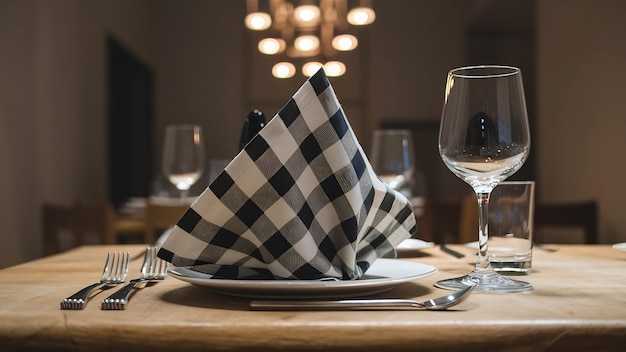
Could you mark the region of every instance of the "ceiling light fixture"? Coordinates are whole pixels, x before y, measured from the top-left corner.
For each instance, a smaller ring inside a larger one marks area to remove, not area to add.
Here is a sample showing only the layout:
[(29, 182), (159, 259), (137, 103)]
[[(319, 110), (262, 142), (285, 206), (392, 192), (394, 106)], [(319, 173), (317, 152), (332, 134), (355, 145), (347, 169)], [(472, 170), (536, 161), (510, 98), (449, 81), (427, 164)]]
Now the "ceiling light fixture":
[[(279, 56), (282, 62), (276, 64), (272, 69), (273, 76), (279, 78), (286, 78), (293, 77), (296, 71), (294, 63), (306, 61), (301, 71), (305, 76), (309, 76), (323, 66), (329, 76), (337, 77), (343, 75), (347, 70), (346, 65), (336, 58), (338, 52), (347, 52), (356, 49), (359, 43), (355, 33), (351, 32), (354, 26), (363, 26), (373, 23), (375, 19), (375, 13), (371, 5), (371, 0), (247, 0), (247, 15), (244, 22), (246, 27), (254, 31), (264, 31), (264, 36), (258, 43), (258, 49), (262, 54)], [(288, 64), (294, 67), (290, 70)]]
[(269, 55), (273, 55), (284, 51), (286, 47), (286, 44), (284, 40), (280, 38), (264, 38), (259, 42), (258, 47), (259, 51), (264, 54)]
[(312, 61), (304, 64), (302, 68), (302, 73), (307, 77), (314, 75), (322, 66), (323, 68), (323, 64), (319, 62)]
[(362, 25), (367, 25), (373, 23), (375, 19), (375, 13), (372, 8), (364, 7), (360, 7), (352, 9), (348, 12), (347, 19), (350, 24), (359, 26)]
[(292, 63), (288, 62), (279, 62), (273, 66), (272, 71), (273, 76), (277, 78), (289, 78), (294, 76), (296, 71), (295, 67)]

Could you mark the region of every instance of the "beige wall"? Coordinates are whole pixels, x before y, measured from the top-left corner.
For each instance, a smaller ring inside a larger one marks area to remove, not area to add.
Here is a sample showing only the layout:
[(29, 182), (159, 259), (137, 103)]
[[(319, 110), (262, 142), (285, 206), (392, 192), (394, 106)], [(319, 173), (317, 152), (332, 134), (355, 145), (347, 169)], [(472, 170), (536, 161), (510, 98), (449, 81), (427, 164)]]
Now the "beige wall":
[(156, 17), (150, 0), (114, 1), (80, 0), (1, 0), (0, 5), (0, 164), (0, 241), (0, 267), (36, 258), (41, 254), (41, 205), (43, 201), (67, 203), (79, 198), (97, 200), (106, 198), (106, 68), (105, 35), (111, 33), (117, 36), (142, 58), (149, 62), (156, 56), (154, 42)]
[[(110, 32), (155, 70), (156, 136), (158, 150), (164, 125), (174, 122), (194, 122), (204, 125), (209, 157), (231, 157), (235, 152), (242, 120), (249, 109), (261, 106), (271, 117), (303, 80), (287, 82), (258, 77), (257, 66), (249, 61), (251, 39), (241, 24), (245, 9), (244, 1), (96, 0), (0, 0), (0, 227), (0, 267), (35, 258), (41, 253), (40, 205), (44, 201), (69, 202), (77, 198), (105, 199), (106, 191), (106, 66), (105, 35)], [(625, 151), (625, 107), (626, 41), (625, 2), (618, 0), (537, 1), (538, 88), (536, 130), (533, 146), (538, 152), (538, 186), (542, 199), (559, 201), (597, 198), (600, 202), (602, 243), (626, 241), (626, 220), (622, 215), (626, 198), (623, 180), (626, 175), (625, 159), (616, 152)], [(362, 143), (367, 147), (372, 129), (383, 120), (437, 120), (441, 108), (446, 71), (465, 62), (465, 0), (432, 1), (388, 0), (375, 2), (378, 18), (364, 42), (358, 61), (358, 81), (331, 80)]]
[(536, 146), (539, 150), (538, 177), (540, 181), (537, 185), (543, 199), (553, 201), (569, 201), (596, 198), (600, 205), (600, 242), (612, 243), (626, 240), (626, 157), (620, 153), (626, 152), (626, 22), (626, 2), (619, 0), (550, 0), (538, 2), (538, 107)]
[(396, 0), (376, 2), (377, 19), (371, 30), (370, 63), (368, 74), (370, 82), (368, 96), (374, 128), (380, 121), (391, 120), (412, 120), (439, 121), (443, 100), (446, 76), (450, 69), (467, 63), (466, 22), (467, 10), (465, 1), (431, 1)]
[(159, 18), (159, 63), (156, 84), (157, 138), (159, 144), (162, 140), (163, 129), (167, 123), (195, 123), (204, 126), (208, 158), (232, 158), (237, 151), (241, 125), (247, 111), (242, 100), (244, 85), (244, 46), (242, 42), (244, 31), (241, 17), (245, 10), (245, 1), (179, 1), (161, 0)]

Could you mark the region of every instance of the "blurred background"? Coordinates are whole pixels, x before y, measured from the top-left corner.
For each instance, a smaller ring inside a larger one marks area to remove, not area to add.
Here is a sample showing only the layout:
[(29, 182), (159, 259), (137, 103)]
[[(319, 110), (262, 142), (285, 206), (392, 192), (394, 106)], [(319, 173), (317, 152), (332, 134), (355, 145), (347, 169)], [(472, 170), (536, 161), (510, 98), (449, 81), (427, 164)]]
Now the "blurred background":
[[(176, 123), (191, 123), (203, 126), (207, 159), (229, 159), (236, 155), (243, 120), (251, 109), (262, 109), (270, 119), (307, 78), (299, 72), (289, 79), (275, 79), (270, 73), (273, 61), (256, 50), (257, 35), (243, 26), (247, 10), (245, 0), (0, 0), (0, 218), (1, 230), (0, 268), (42, 256), (41, 206), (45, 202), (69, 203), (79, 199), (110, 201), (117, 206), (129, 196), (148, 196), (161, 176), (159, 163), (165, 125)], [(469, 186), (445, 169), (437, 151), (437, 136), (447, 71), (455, 67), (474, 64), (507, 64), (522, 68), (532, 134), (532, 155), (515, 178), (536, 180), (538, 201), (599, 201), (599, 243), (626, 242), (626, 186), (626, 158), (618, 153), (626, 152), (626, 20), (626, 1), (610, 0), (372, 0), (377, 21), (358, 31), (359, 47), (345, 56), (346, 74), (329, 79), (361, 144), (368, 152), (374, 129), (382, 127), (411, 128), (417, 148), (416, 166), (424, 177), (424, 194), (435, 196), (460, 196), (472, 192)], [(195, 187), (196, 195), (208, 185), (200, 181)]]

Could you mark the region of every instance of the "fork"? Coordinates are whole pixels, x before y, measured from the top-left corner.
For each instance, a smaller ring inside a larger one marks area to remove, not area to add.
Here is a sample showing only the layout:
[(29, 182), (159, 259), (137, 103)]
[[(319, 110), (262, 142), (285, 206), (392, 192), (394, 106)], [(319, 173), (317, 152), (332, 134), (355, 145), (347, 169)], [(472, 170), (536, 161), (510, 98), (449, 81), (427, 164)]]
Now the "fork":
[(132, 280), (125, 286), (102, 301), (101, 310), (124, 310), (133, 291), (137, 288), (143, 288), (147, 283), (161, 281), (166, 279), (169, 263), (157, 257), (158, 246), (151, 246), (146, 248), (144, 259), (141, 270), (141, 276)]
[(127, 252), (108, 252), (103, 271), (100, 282), (88, 286), (60, 302), (60, 308), (63, 310), (80, 310), (84, 309), (88, 298), (93, 291), (99, 288), (108, 288), (123, 283), (127, 277), (128, 271), (130, 254)]

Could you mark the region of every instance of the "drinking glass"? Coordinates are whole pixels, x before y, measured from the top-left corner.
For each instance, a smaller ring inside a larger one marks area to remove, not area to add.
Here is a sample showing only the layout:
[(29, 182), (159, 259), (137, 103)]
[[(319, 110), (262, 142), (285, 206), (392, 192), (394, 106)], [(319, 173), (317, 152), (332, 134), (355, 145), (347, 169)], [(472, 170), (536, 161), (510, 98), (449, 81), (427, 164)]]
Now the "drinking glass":
[(532, 290), (532, 286), (526, 282), (506, 278), (495, 272), (490, 264), (488, 256), (488, 207), (490, 194), (494, 187), (518, 170), (526, 160), (530, 146), (530, 135), (521, 73), (518, 68), (506, 66), (472, 66), (454, 69), (448, 73), (443, 111), (439, 134), (439, 151), (444, 163), (453, 173), (471, 186), (476, 193), (479, 213), (478, 242), (478, 259), (473, 272), (461, 277), (438, 281), (436, 285), (443, 288), (456, 290), (471, 285), (476, 285), (474, 292), (524, 292)]
[(201, 127), (197, 125), (171, 125), (166, 127), (163, 153), (162, 160), (162, 170), (164, 174), (168, 179), (177, 189), (181, 191), (181, 200), (184, 202), (188, 195), (188, 191), (191, 186), (196, 183), (202, 174), (204, 167), (204, 150), (202, 132)]
[(409, 130), (380, 129), (375, 131), (373, 140), (371, 164), (374, 170), (380, 179), (389, 186), (405, 195), (410, 199), (412, 182), (415, 167), (414, 164), (413, 148), (411, 134)]

